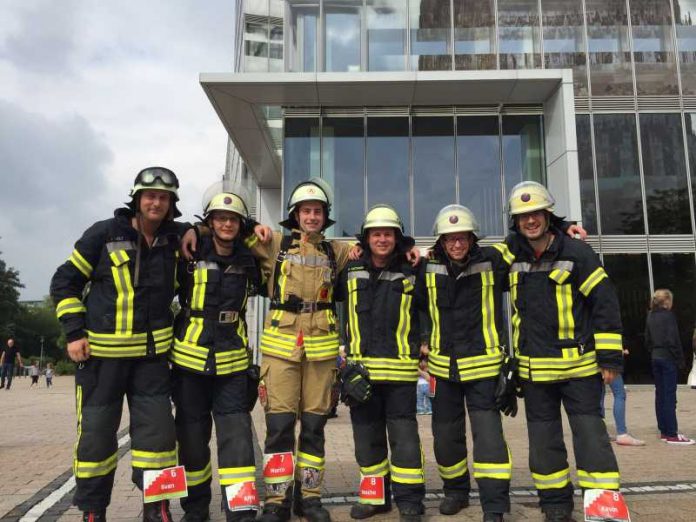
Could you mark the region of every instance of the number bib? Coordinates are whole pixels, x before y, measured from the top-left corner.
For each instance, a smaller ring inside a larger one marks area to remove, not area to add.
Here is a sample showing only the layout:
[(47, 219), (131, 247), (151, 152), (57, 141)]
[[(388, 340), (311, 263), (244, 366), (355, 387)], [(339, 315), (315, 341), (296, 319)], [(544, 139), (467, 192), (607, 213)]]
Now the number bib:
[(366, 475), (361, 478), (359, 497), (359, 503), (374, 505), (385, 505), (385, 493), (384, 476), (374, 476)]

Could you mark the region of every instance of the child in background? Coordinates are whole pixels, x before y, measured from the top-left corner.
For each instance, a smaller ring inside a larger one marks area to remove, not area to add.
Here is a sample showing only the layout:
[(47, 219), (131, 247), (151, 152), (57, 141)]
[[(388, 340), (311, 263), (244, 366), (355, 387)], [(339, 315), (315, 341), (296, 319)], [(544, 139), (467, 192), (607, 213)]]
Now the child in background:
[(429, 388), (430, 378), (428, 371), (427, 361), (425, 358), (421, 358), (419, 365), (419, 376), (417, 386), (417, 414), (428, 415), (432, 415), (432, 407)]
[(32, 361), (32, 365), (30, 366), (29, 373), (31, 377), (31, 380), (30, 387), (33, 387), (34, 384), (38, 384), (38, 381), (40, 374), (39, 368), (36, 362), (37, 361)]
[(45, 372), (46, 384), (47, 388), (50, 388), (52, 385), (52, 381), (54, 374), (53, 364), (48, 362), (47, 367)]

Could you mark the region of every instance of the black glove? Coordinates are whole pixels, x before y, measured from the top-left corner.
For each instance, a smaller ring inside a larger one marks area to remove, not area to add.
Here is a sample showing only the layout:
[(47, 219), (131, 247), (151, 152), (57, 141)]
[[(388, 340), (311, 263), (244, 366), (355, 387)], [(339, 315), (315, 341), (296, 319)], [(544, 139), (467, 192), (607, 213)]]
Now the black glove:
[(368, 371), (362, 364), (356, 363), (348, 363), (341, 371), (341, 381), (342, 381), (340, 398), (342, 402), (349, 406), (354, 406), (368, 401), (371, 396), (371, 385)]
[(513, 357), (506, 357), (502, 365), (496, 386), (495, 395), (496, 407), (505, 415), (515, 417), (518, 411), (517, 398), (522, 396), (521, 387), (519, 383), (518, 369), (519, 361)]
[(247, 411), (251, 412), (253, 410), (259, 395), (258, 390), (260, 379), (260, 367), (255, 364), (250, 364), (246, 371), (247, 373)]

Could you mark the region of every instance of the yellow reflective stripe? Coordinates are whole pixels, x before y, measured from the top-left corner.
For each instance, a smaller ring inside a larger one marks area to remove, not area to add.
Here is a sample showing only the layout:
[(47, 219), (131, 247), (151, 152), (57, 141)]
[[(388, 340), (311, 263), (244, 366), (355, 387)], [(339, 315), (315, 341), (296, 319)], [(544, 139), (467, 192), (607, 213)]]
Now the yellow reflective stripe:
[(150, 469), (159, 469), (177, 465), (177, 455), (176, 448), (170, 451), (160, 452), (154, 452), (132, 449), (131, 455), (132, 467)]
[(192, 470), (186, 469), (186, 479), (188, 487), (196, 486), (204, 483), (212, 479), (212, 470), (210, 460), (206, 465), (204, 469), (200, 470)]
[(224, 363), (216, 365), (216, 375), (225, 375), (239, 372), (245, 370), (249, 367), (249, 363), (248, 358), (231, 363)]
[(357, 313), (356, 308), (358, 304), (358, 297), (357, 286), (358, 278), (353, 279), (349, 279), (347, 283), (348, 293), (348, 324), (351, 342), (350, 343), (350, 353), (353, 355), (360, 355), (361, 338)]
[[(196, 268), (194, 271), (194, 286), (192, 292), (191, 305), (191, 309), (201, 311), (204, 309), (205, 293), (208, 277), (208, 270), (205, 268)], [(199, 320), (203, 318), (195, 318)]]
[(577, 470), (579, 487), (591, 489), (609, 489), (618, 490), (620, 486), (620, 476), (618, 471), (614, 472), (589, 472), (579, 469)]
[(316, 456), (306, 453), (302, 452), (298, 450), (296, 456), (296, 462), (298, 467), (313, 468), (323, 470), (325, 465), (325, 458)]
[(389, 471), (389, 463), (387, 458), (381, 462), (372, 466), (360, 467), (360, 471), (363, 476), (369, 475), (370, 476), (385, 476)]
[(568, 278), (571, 274), (571, 272), (567, 270), (561, 269), (554, 269), (549, 273), (549, 277), (558, 283), (563, 284)]
[(87, 279), (89, 279), (93, 270), (92, 266), (80, 253), (77, 249), (74, 249), (68, 261), (72, 263)]
[(572, 286), (569, 284), (560, 284), (556, 286), (556, 299), (558, 318), (558, 339), (573, 339), (575, 326), (573, 312)]
[(516, 305), (517, 297), (517, 286), (519, 279), (519, 272), (510, 272), (509, 275), (510, 291), (510, 295), (513, 312), (512, 319), (513, 335), (512, 344), (514, 349), (517, 350), (519, 346), (519, 342), (521, 318)]
[(496, 243), (491, 246), (497, 250), (502, 254), (504, 260), (508, 265), (512, 265), (515, 259), (515, 257), (510, 251), (506, 244), (502, 243)]
[(130, 335), (133, 327), (134, 302), (134, 294), (129, 267), (119, 254), (128, 255), (123, 251), (116, 251), (109, 254), (113, 258), (119, 258), (116, 260), (117, 266), (111, 266), (112, 275), (117, 294), (115, 306), (115, 334)]
[(616, 350), (621, 351), (623, 350), (622, 339), (622, 335), (617, 333), (594, 333), (595, 349), (600, 350)]
[[(248, 340), (246, 328), (246, 322), (244, 317), (239, 317), (238, 321), (237, 330), (237, 334), (242, 341), (243, 346), (246, 347), (248, 346)], [(246, 310), (246, 307), (248, 299), (248, 294), (245, 290), (244, 298), (240, 310)]]
[(200, 338), (203, 331), (204, 325), (204, 319), (201, 317), (191, 317), (185, 333), (184, 336), (184, 341), (190, 344), (196, 344)]
[(77, 473), (76, 472), (77, 466), (77, 452), (82, 433), (82, 385), (76, 385), (76, 406), (77, 428), (77, 435), (76, 440), (73, 447), (73, 474)]
[(86, 309), (80, 298), (72, 297), (61, 300), (58, 304), (56, 308), (56, 312), (57, 318), (61, 318), (64, 314), (81, 313), (85, 313)]
[(202, 372), (205, 370), (205, 359), (198, 359), (187, 355), (182, 353), (176, 349), (176, 343), (175, 348), (169, 352), (169, 360), (176, 365), (187, 368), (195, 370)]
[(608, 277), (603, 267), (599, 267), (594, 271), (592, 272), (584, 282), (580, 285), (579, 289), (585, 296), (589, 296), (589, 295), (596, 285), (600, 283), (604, 279)]
[(449, 366), (450, 362), (448, 356), (443, 356), (439, 354), (439, 351), (433, 350), (428, 356), (428, 370), (430, 374), (443, 378), (448, 379), (449, 377)]
[(536, 488), (541, 490), (546, 489), (558, 489), (564, 487), (570, 483), (570, 472), (569, 467), (565, 469), (551, 474), (546, 474), (532, 473), (532, 475)]
[(254, 233), (243, 240), (244, 243), (247, 248), (251, 248), (259, 242), (258, 238)]
[[(402, 292), (400, 305), (399, 320), (396, 331), (396, 335), (399, 352), (399, 356), (402, 358), (407, 358), (410, 354), (410, 349), (408, 340), (408, 336), (410, 332), (411, 324), (410, 308), (412, 300), (412, 295)], [(404, 278), (403, 283), (405, 287), (408, 280)], [(404, 292), (406, 292), (406, 288), (404, 288)]]
[(512, 464), (510, 461), (503, 463), (479, 463), (475, 461), (473, 463), (473, 474), (476, 479), (483, 478), (488, 478), (502, 480), (510, 480), (512, 473)]
[(350, 358), (353, 360), (363, 362), (366, 366), (369, 364), (373, 366), (382, 366), (394, 369), (406, 370), (415, 369), (417, 370), (419, 360), (414, 358), (402, 359), (398, 359), (385, 357), (355, 356), (351, 354)]
[(251, 482), (255, 481), (255, 466), (245, 466), (241, 467), (219, 468), (218, 472), (220, 480), (220, 484), (224, 486), (234, 484), (246, 482)]
[(482, 281), (481, 296), (482, 324), (483, 335), (487, 353), (490, 353), (496, 349), (499, 344), (499, 338), (495, 323), (494, 281), (494, 275), (492, 271), (485, 271), (480, 273)]
[(392, 464), (390, 465), (391, 473), (391, 478), (393, 482), (405, 484), (420, 484), (425, 482), (423, 468), (406, 468), (398, 467)]
[(107, 475), (115, 470), (117, 466), (118, 455), (116, 451), (106, 459), (98, 462), (90, 462), (75, 460), (74, 473), (76, 478), (80, 478), (82, 479), (103, 476)]
[(572, 358), (543, 358), (523, 356), (519, 356), (520, 368), (520, 377), (527, 380), (540, 381), (557, 381), (575, 378), (591, 376), (598, 373), (599, 369), (596, 360), (596, 353), (592, 351), (582, 355), (578, 355)]
[(287, 282), (287, 271), (288, 261), (284, 259), (281, 263), (280, 268), (280, 274), (278, 280), (279, 296), (274, 296), (279, 300), (280, 304), (285, 302), (285, 289)]
[(463, 476), (468, 472), (467, 458), (466, 458), (450, 466), (443, 466), (438, 464), (438, 471), (442, 479), (453, 479), (458, 477)]
[(440, 319), (439, 310), (437, 306), (437, 298), (436, 273), (426, 273), (426, 282), (428, 294), (428, 304), (430, 316), (431, 317), (432, 329), (430, 343), (431, 350), (440, 346)]

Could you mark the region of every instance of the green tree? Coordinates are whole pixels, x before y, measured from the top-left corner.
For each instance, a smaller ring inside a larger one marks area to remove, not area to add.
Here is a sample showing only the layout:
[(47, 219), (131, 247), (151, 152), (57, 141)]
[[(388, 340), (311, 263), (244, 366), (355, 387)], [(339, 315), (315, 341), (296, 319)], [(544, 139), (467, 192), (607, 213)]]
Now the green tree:
[(6, 337), (14, 334), (14, 325), (16, 318), (20, 311), (20, 307), (18, 302), (19, 296), (19, 289), (24, 286), (20, 281), (18, 271), (6, 265), (5, 261), (0, 258), (0, 337)]
[(61, 328), (55, 313), (55, 308), (50, 298), (46, 297), (40, 305), (32, 306), (21, 306), (15, 321), (15, 337), (24, 357), (39, 357), (41, 353), (41, 339), (43, 336), (44, 359), (48, 358), (58, 360), (64, 356), (64, 339)]

